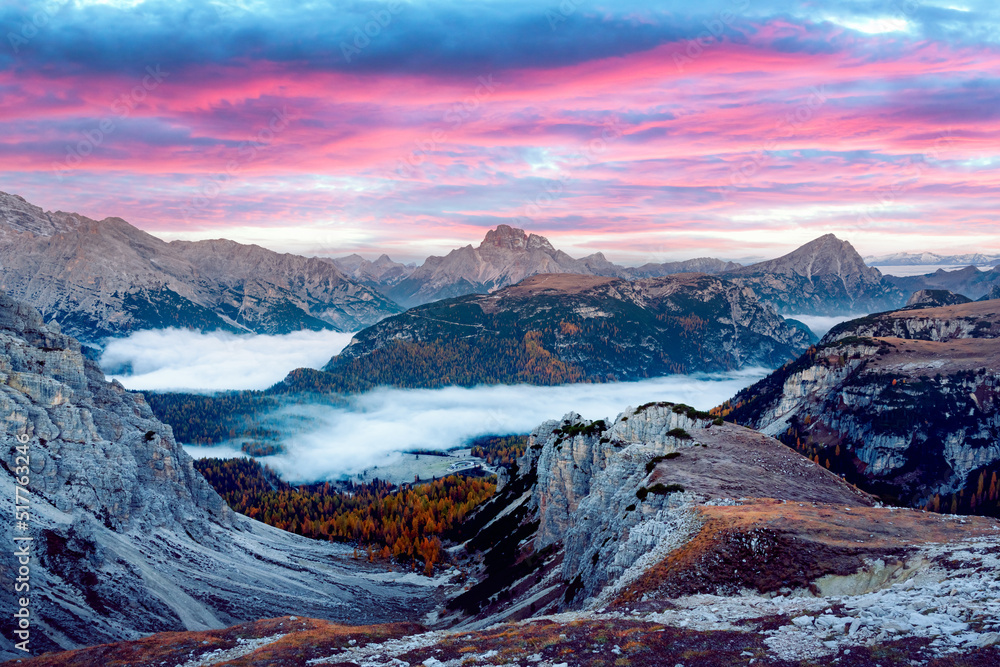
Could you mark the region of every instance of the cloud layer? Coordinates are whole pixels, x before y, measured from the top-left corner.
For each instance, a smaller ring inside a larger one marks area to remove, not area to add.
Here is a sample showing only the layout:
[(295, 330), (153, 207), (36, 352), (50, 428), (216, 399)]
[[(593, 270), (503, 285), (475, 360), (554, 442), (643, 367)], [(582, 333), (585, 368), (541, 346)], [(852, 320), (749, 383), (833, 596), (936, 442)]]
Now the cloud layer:
[[(298, 482), (331, 479), (389, 462), (395, 453), (416, 448), (442, 450), (460, 446), (476, 436), (490, 434), (526, 433), (547, 419), (558, 419), (572, 411), (590, 419), (613, 418), (627, 407), (660, 400), (686, 403), (701, 409), (713, 408), (768, 372), (759, 368), (727, 376), (676, 376), (629, 383), (567, 385), (555, 387), (503, 386), (425, 390), (383, 389), (352, 397), (347, 406), (301, 405), (282, 408), (272, 420), (287, 434), (283, 442), (287, 454), (266, 459), (284, 478)], [(197, 452), (210, 456), (212, 448), (200, 448)]]
[(224, 390), (264, 389), (283, 379), (291, 369), (304, 367), (320, 368), (345, 347), (352, 337), (352, 333), (303, 331), (284, 335), (252, 335), (240, 336), (218, 332), (203, 333), (177, 329), (139, 331), (123, 339), (111, 339), (100, 360), (102, 368), (126, 387), (135, 390), (206, 392)]
[(637, 262), (706, 254), (772, 254), (831, 230), (849, 238), (865, 252), (911, 249), (1000, 251), (994, 220), (1000, 189), (1000, 8), (991, 0), (833, 3), (715, 0), (700, 3), (568, 0), (547, 6), (526, 2), (268, 2), (261, 0), (107, 2), (24, 0), (0, 8), (6, 43), (0, 45), (0, 151), (4, 187), (52, 209), (76, 210), (92, 217), (121, 216), (149, 230), (175, 236), (229, 236), (298, 252), (387, 251), (397, 259), (415, 259), (478, 239), (487, 227), (510, 221), (547, 235), (574, 253), (605, 250), (612, 259)]

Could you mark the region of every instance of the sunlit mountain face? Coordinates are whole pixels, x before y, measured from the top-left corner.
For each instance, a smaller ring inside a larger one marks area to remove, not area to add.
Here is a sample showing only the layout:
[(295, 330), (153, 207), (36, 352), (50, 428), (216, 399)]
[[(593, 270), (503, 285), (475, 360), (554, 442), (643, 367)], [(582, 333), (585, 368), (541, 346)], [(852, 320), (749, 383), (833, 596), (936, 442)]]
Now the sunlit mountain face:
[(536, 231), (577, 257), (601, 249), (613, 260), (630, 264), (703, 256), (746, 259), (773, 257), (828, 231), (850, 238), (864, 255), (909, 251), (1000, 252), (992, 232), (997, 204), (1000, 48), (997, 39), (1000, 10), (992, 0), (852, 2), (831, 3), (713, 0), (698, 3), (574, 0), (546, 5), (524, 2), (177, 2), (15, 0), (0, 7), (0, 118), (3, 188), (51, 210), (77, 211), (97, 220), (114, 214), (166, 239), (230, 238), (303, 254), (386, 253), (406, 262), (449, 250), (504, 222)]

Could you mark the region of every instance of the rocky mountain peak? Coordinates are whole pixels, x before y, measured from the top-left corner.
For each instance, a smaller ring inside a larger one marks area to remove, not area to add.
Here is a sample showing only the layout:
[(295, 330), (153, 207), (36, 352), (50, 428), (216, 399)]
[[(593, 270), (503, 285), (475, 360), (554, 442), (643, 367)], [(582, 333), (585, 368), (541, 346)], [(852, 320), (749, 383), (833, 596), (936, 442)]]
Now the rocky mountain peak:
[(547, 238), (535, 234), (531, 234), (528, 236), (527, 247), (528, 250), (539, 249), (549, 253), (555, 253), (556, 250)]
[(826, 234), (811, 241), (791, 252), (776, 259), (758, 263), (737, 271), (741, 273), (758, 273), (793, 274), (810, 279), (814, 276), (832, 275), (844, 278), (853, 277), (862, 279), (866, 282), (876, 282), (882, 277), (878, 270), (866, 265), (862, 257), (848, 241), (841, 240), (833, 234)]
[[(501, 224), (494, 229), (488, 232), (479, 247), (481, 249), (492, 247), (514, 250), (522, 250), (527, 248), (529, 237), (523, 229), (515, 228), (505, 224)], [(547, 245), (548, 241), (542, 239)]]

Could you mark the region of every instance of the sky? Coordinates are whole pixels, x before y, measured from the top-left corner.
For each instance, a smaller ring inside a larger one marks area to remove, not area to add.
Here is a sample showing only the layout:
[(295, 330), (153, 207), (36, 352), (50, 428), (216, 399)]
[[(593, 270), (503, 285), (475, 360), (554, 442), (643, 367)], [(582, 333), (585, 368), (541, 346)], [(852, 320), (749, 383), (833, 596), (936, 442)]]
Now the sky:
[(995, 215), (1000, 203), (1000, 10), (995, 0), (878, 0), (829, 2), (760, 0), (530, 2), (217, 0), (5, 0), (0, 12), (0, 187), (47, 209), (73, 211), (98, 219), (115, 215), (164, 238), (228, 238), (301, 254), (387, 254), (408, 262), (480, 240), (488, 229), (505, 222), (544, 235), (575, 256), (602, 251), (611, 259), (629, 264), (697, 256), (772, 257), (826, 232), (848, 239), (865, 255), (903, 251), (1000, 252)]

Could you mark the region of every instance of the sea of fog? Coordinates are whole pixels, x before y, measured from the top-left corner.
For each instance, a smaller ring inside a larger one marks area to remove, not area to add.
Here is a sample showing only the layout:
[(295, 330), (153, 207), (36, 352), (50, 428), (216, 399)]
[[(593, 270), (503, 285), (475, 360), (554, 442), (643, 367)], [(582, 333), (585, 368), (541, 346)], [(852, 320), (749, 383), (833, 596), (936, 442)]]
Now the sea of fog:
[[(479, 435), (526, 433), (543, 422), (575, 411), (588, 419), (613, 419), (626, 408), (653, 401), (682, 402), (704, 410), (715, 406), (767, 374), (767, 368), (712, 375), (671, 376), (634, 382), (550, 386), (510, 385), (431, 389), (379, 389), (332, 403), (287, 404), (263, 419), (266, 426), (280, 432), (284, 453), (265, 460), (291, 482), (333, 479), (390, 462), (401, 452), (416, 449), (446, 450), (462, 446)], [(208, 391), (267, 388), (296, 367), (321, 367), (347, 344), (352, 334), (304, 332), (280, 336), (241, 336), (172, 329), (139, 332), (127, 338), (111, 341), (101, 360), (102, 366), (129, 389), (167, 391)], [(187, 447), (193, 457), (241, 457), (237, 442), (235, 446)], [(131, 369), (130, 374), (114, 370)]]
[[(724, 375), (671, 376), (634, 382), (549, 386), (509, 385), (408, 390), (381, 389), (350, 397), (345, 405), (287, 405), (268, 418), (268, 426), (283, 432), (284, 454), (265, 458), (288, 481), (311, 481), (337, 478), (391, 462), (399, 452), (415, 449), (446, 450), (462, 446), (477, 436), (492, 434), (526, 433), (547, 419), (557, 419), (573, 411), (588, 419), (614, 419), (623, 409), (652, 401), (682, 402), (700, 409), (712, 408), (770, 372), (765, 369), (751, 369)], [(188, 447), (194, 457), (228, 457), (241, 455), (235, 448)]]
[(182, 329), (141, 330), (126, 338), (110, 340), (100, 360), (101, 368), (128, 388), (134, 390), (208, 392), (229, 390), (265, 389), (280, 381), (294, 368), (321, 368), (348, 344), (354, 334), (328, 331), (304, 331), (281, 335), (237, 335), (219, 332), (199, 332)]

